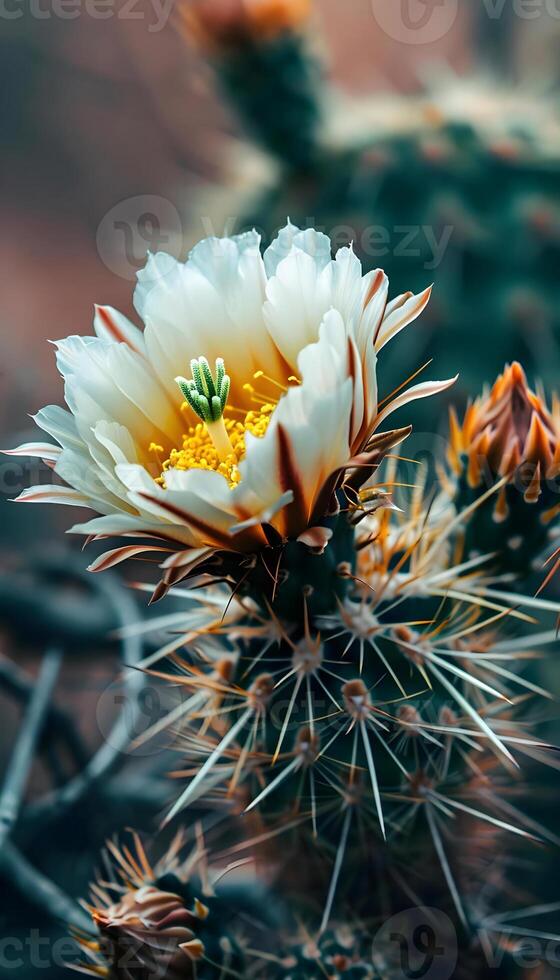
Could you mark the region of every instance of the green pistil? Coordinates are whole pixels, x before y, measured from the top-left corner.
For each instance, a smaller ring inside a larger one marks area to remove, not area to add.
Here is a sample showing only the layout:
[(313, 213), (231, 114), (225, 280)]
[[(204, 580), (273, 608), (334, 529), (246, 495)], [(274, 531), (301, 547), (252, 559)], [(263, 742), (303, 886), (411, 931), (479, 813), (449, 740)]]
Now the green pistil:
[(187, 403), (204, 423), (220, 460), (224, 461), (234, 452), (223, 417), (230, 389), (230, 377), (226, 374), (223, 358), (216, 358), (214, 378), (206, 358), (202, 356), (191, 361), (192, 379), (188, 380), (180, 376), (175, 379)]
[(191, 360), (192, 379), (188, 380), (180, 376), (175, 379), (186, 401), (201, 420), (208, 425), (219, 421), (223, 416), (230, 390), (230, 378), (225, 372), (225, 366), (222, 358), (217, 358), (215, 364), (215, 376), (213, 376), (207, 359), (202, 356), (196, 359)]

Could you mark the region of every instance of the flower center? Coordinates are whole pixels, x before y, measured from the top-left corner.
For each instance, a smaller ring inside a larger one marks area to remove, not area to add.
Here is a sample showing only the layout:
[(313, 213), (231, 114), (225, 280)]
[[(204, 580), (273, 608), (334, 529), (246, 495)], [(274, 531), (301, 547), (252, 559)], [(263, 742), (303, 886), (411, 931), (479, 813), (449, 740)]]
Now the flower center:
[[(237, 486), (240, 481), (239, 464), (246, 453), (245, 436), (247, 432), (259, 438), (264, 436), (276, 405), (274, 397), (269, 400), (259, 396), (253, 397), (256, 408), (245, 413), (242, 418), (231, 417), (227, 410), (227, 401), (230, 389), (230, 378), (225, 372), (224, 361), (219, 357), (216, 362), (214, 375), (205, 357), (191, 360), (192, 379), (180, 377), (175, 379), (185, 398), (185, 407), (189, 405), (201, 421), (190, 426), (184, 434), (181, 447), (172, 450), (167, 460), (161, 461), (162, 447), (151, 443), (150, 451), (155, 454), (161, 468), (161, 476), (155, 481), (164, 487), (166, 472), (171, 469), (183, 470), (200, 469), (216, 471), (226, 478), (231, 488)], [(253, 395), (254, 389), (249, 384), (245, 388)], [(235, 408), (230, 410), (242, 415)]]
[(245, 455), (245, 433), (249, 432), (258, 437), (264, 436), (275, 405), (266, 405), (259, 411), (249, 411), (243, 421), (227, 418), (223, 418), (225, 433), (231, 448), (225, 456), (220, 455), (209, 433), (207, 425), (202, 422), (190, 427), (183, 437), (182, 448), (172, 450), (169, 458), (162, 463), (162, 472), (157, 482), (165, 487), (165, 473), (170, 469), (184, 470), (193, 469), (214, 470), (226, 478), (231, 488), (237, 486), (240, 481), (238, 465)]

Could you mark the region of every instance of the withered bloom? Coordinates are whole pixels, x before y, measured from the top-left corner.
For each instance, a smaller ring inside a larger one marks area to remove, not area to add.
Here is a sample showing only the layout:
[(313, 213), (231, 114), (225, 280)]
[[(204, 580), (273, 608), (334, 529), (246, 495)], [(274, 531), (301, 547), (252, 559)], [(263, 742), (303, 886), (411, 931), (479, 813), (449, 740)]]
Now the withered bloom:
[(506, 367), (489, 392), (485, 392), (467, 407), (462, 424), (452, 410), (450, 422), (449, 462), (458, 479), (458, 498), (461, 505), (481, 497), (494, 486), (501, 484), (482, 506), (474, 511), (470, 519), (469, 533), (478, 550), (487, 551), (493, 547), (491, 524), (501, 527), (500, 547), (507, 546), (510, 552), (522, 552), (525, 539), (531, 542), (533, 558), (546, 537), (546, 528), (560, 510), (560, 403), (556, 397), (549, 409), (543, 394), (533, 391), (529, 386), (523, 369), (518, 362)]

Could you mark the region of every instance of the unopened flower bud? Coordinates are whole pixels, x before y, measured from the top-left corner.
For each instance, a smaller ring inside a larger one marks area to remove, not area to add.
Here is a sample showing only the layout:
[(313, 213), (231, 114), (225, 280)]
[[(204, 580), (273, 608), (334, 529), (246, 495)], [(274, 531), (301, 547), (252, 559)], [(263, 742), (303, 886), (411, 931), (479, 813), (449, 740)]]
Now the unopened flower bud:
[(267, 40), (300, 28), (310, 16), (311, 0), (185, 0), (180, 6), (180, 13), (186, 32), (205, 48), (234, 48), (252, 41)]
[(197, 913), (189, 911), (180, 897), (171, 893), (161, 891), (158, 887), (147, 885), (124, 894), (121, 900), (106, 908), (92, 910), (92, 917), (100, 933), (100, 949), (111, 970), (109, 976), (115, 980), (142, 980), (149, 977), (156, 977), (168, 980), (176, 980), (195, 976), (193, 964), (204, 956), (204, 946), (195, 933)]
[(463, 510), (496, 486), (496, 491), (470, 512), (467, 530), (467, 553), (486, 553), (495, 551), (507, 555), (507, 568), (525, 572), (545, 544), (548, 524), (560, 511), (560, 404), (555, 398), (550, 409), (543, 394), (531, 390), (521, 365), (516, 362), (505, 368), (492, 387), (469, 405), (461, 424), (455, 413), (451, 414), (448, 460), (456, 476), (456, 505)]

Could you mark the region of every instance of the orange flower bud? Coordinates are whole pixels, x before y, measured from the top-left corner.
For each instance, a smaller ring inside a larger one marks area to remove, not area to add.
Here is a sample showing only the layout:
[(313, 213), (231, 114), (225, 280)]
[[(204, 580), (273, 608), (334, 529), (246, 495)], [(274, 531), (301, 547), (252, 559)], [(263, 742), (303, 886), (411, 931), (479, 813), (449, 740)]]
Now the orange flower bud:
[[(455, 412), (451, 413), (449, 461), (457, 476), (466, 471), (467, 484), (473, 489), (487, 490), (499, 478), (506, 478), (508, 484), (515, 483), (527, 503), (535, 503), (541, 498), (543, 482), (554, 479), (560, 472), (560, 413), (556, 402), (550, 410), (543, 396), (531, 390), (521, 365), (514, 361), (498, 378), (490, 391), (485, 393), (469, 406), (460, 425)], [(502, 493), (497, 499), (495, 516), (498, 521), (506, 518), (505, 497)]]
[(286, 32), (299, 29), (310, 16), (311, 0), (184, 0), (178, 10), (186, 32), (205, 48), (218, 48), (231, 47), (251, 41), (267, 40), (278, 36)]
[(550, 408), (542, 391), (532, 391), (520, 363), (515, 362), (506, 367), (491, 389), (486, 391), (467, 408), (461, 424), (452, 412), (448, 460), (455, 475), (454, 496), (457, 511), (465, 513), (464, 546), (466, 556), (492, 554), (492, 567), (496, 570), (523, 577), (532, 572), (548, 539), (550, 525), (560, 513), (560, 404), (555, 397)]

